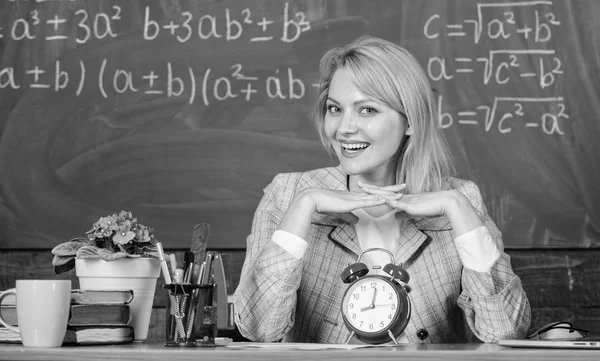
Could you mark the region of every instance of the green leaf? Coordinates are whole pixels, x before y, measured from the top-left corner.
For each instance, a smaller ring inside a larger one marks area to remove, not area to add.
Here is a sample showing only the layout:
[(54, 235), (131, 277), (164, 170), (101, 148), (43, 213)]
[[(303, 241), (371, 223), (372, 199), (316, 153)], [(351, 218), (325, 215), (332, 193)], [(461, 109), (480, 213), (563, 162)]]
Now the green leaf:
[(74, 238), (67, 242), (62, 243), (54, 247), (51, 251), (52, 255), (63, 256), (75, 256), (77, 252), (80, 248), (84, 246), (89, 245), (90, 241), (86, 238), (80, 237), (78, 238)]
[(60, 266), (65, 264), (76, 257), (72, 256), (60, 256), (56, 255), (53, 257), (52, 264), (52, 265), (56, 266)]
[(72, 258), (66, 263), (61, 265), (55, 265), (54, 270), (55, 274), (59, 274), (70, 271), (71, 270), (75, 267), (75, 260), (76, 259)]

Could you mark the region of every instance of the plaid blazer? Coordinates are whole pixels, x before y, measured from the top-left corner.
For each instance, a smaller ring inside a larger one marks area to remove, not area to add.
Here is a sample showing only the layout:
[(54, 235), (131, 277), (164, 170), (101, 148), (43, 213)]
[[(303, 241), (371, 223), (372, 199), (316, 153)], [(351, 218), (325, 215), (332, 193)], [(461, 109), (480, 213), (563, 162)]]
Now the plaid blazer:
[[(297, 260), (272, 241), (271, 237), (296, 193), (306, 188), (323, 188), (346, 190), (346, 176), (339, 167), (319, 169), (303, 173), (286, 173), (277, 175), (267, 187), (255, 213), (239, 284), (234, 294), (235, 321), (241, 334), (250, 340), (270, 342), (281, 340), (292, 342), (343, 343), (350, 334), (343, 322), (341, 311), (341, 301), (347, 285), (342, 282), (340, 275), (346, 266), (355, 262), (361, 251), (353, 225), (328, 215), (314, 214), (307, 239), (308, 248), (302, 260)], [(446, 189), (456, 189), (466, 195), (481, 217), (502, 254), (489, 272), (482, 273), (463, 267), (454, 245), (450, 222), (445, 216), (406, 222), (400, 232), (400, 244), (394, 256), (396, 262), (403, 265), (411, 277), (409, 284), (412, 312), (410, 320), (404, 332), (409, 342), (451, 343), (472, 341), (470, 331), (483, 342), (493, 342), (500, 339), (521, 338), (525, 336), (530, 323), (530, 307), (519, 277), (513, 272), (508, 255), (503, 252), (501, 234), (487, 213), (478, 188), (473, 182), (450, 178), (446, 183)], [(417, 335), (418, 331), (422, 335), (424, 329), (429, 336), (423, 341)]]

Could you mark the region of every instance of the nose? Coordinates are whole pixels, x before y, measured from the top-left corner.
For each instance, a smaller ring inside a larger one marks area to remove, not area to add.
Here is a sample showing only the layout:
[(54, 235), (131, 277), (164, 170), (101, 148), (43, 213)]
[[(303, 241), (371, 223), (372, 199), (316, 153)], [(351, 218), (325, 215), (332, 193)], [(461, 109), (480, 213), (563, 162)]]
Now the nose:
[(338, 128), (338, 133), (345, 134), (354, 134), (358, 132), (358, 126), (355, 118), (351, 112), (345, 112), (341, 117)]

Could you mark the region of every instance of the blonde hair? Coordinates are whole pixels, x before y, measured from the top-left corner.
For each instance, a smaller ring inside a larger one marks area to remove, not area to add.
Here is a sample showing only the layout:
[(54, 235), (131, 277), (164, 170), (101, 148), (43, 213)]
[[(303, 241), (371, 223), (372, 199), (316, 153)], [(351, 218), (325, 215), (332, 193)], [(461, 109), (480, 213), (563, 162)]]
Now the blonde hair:
[(323, 144), (330, 153), (335, 154), (324, 130), (324, 124), (327, 108), (326, 103), (332, 78), (337, 68), (346, 68), (350, 76), (351, 80), (362, 93), (383, 103), (389, 107), (406, 116), (408, 126), (413, 128), (411, 136), (405, 136), (397, 153), (396, 183), (407, 183), (407, 192), (412, 193), (440, 190), (444, 179), (450, 175), (454, 170), (449, 149), (438, 125), (436, 101), (427, 76), (414, 56), (403, 48), (389, 41), (368, 36), (359, 38), (349, 45), (329, 50), (322, 58), (320, 64), (320, 82), (315, 111), (315, 119), (318, 132)]

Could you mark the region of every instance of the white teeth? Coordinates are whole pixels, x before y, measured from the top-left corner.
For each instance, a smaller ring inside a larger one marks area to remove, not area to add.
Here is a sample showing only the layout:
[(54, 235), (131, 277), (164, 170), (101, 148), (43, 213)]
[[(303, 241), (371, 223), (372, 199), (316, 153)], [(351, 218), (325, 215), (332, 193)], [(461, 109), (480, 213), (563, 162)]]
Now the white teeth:
[(348, 149), (355, 150), (367, 148), (370, 145), (367, 143), (361, 143), (345, 144), (345, 143), (341, 145), (344, 149)]

